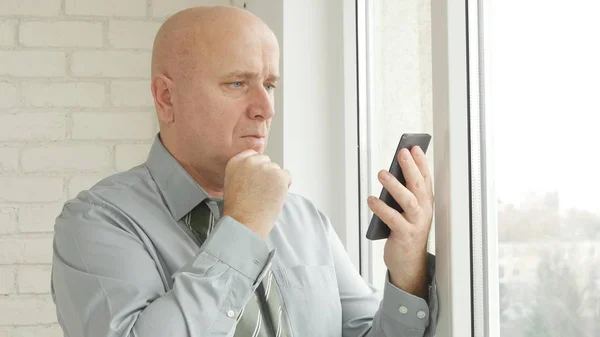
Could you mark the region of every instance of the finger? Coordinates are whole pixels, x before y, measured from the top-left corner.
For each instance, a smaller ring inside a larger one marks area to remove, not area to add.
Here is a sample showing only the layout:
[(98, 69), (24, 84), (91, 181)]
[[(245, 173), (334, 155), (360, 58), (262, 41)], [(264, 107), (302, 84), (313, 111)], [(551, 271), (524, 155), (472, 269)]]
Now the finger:
[(409, 228), (410, 224), (403, 216), (394, 209), (390, 207), (381, 200), (371, 195), (367, 200), (370, 210), (375, 214), (389, 227), (391, 231), (399, 233), (405, 232)]
[(254, 155), (252, 155), (246, 158), (246, 160), (250, 161), (251, 163), (256, 165), (263, 164), (272, 163), (270, 157), (264, 154), (257, 153)]
[(284, 175), (285, 175), (287, 180), (287, 183), (288, 189), (291, 185), (292, 181), (292, 177), (290, 171), (286, 169), (283, 169)]
[(243, 162), (242, 161), (251, 156), (256, 154), (257, 152), (253, 150), (249, 149), (238, 153), (228, 160), (227, 164), (226, 165), (226, 172), (227, 172), (233, 169), (240, 164), (237, 163)]
[(396, 201), (404, 211), (409, 218), (409, 219), (419, 214), (421, 210), (421, 207), (415, 195), (398, 181), (393, 175), (386, 171), (383, 170), (379, 172), (378, 177), (383, 186), (390, 194)]
[(243, 160), (253, 155), (257, 154), (257, 152), (256, 151), (251, 149), (247, 149), (235, 155), (231, 158), (229, 162), (238, 162)]
[(419, 169), (424, 180), (429, 195), (432, 196), (433, 194), (433, 188), (432, 179), (429, 168), (427, 157), (423, 151), (418, 145), (410, 149), (416, 164)]
[[(264, 169), (280, 170), (281, 170), (280, 166), (276, 163), (269, 161), (265, 161), (260, 163), (261, 167)], [(263, 159), (258, 159), (261, 160)]]
[(425, 201), (429, 199), (424, 179), (409, 150), (407, 149), (402, 149), (398, 155), (398, 161), (403, 173), (406, 180), (406, 186), (417, 198), (419, 202)]
[(258, 152), (252, 149), (247, 149), (237, 154), (235, 157), (240, 158), (245, 158), (249, 157), (253, 155), (256, 155)]

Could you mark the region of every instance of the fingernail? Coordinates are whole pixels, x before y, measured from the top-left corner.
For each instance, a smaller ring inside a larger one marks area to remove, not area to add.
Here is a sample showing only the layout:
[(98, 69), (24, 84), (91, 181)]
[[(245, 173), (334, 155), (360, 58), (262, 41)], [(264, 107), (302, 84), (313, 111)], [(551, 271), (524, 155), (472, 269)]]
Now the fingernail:
[(390, 179), (391, 178), (391, 174), (389, 172), (385, 171), (381, 170), (379, 176), (382, 181), (386, 181)]

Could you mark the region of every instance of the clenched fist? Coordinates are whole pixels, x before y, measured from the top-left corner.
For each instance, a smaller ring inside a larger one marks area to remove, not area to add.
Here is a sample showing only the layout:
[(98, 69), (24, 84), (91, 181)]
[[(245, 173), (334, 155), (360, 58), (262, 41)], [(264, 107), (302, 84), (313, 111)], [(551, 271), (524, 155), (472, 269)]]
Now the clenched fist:
[(224, 203), (223, 216), (230, 216), (265, 239), (270, 232), (283, 206), (291, 181), (291, 177), (288, 171), (280, 168), (276, 163), (271, 162), (270, 158), (253, 150), (245, 150), (230, 159), (226, 167), (224, 185)]

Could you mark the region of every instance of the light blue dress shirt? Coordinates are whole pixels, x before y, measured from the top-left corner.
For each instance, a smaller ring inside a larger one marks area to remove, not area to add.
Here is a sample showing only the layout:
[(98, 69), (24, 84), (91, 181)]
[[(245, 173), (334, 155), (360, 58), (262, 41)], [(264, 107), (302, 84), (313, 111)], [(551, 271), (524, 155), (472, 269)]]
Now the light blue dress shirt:
[(170, 154), (157, 136), (146, 163), (127, 171), (110, 176), (68, 202), (56, 220), (51, 288), (59, 322), (67, 337), (112, 337), (123, 336), (152, 337), (170, 337), (233, 336), (237, 317), (268, 270), (272, 270), (283, 298), (285, 313), (289, 318), (294, 337), (356, 337), (360, 336), (417, 337), (434, 335), (437, 316), (437, 294), (434, 278), (434, 257), (429, 255), (430, 294), (429, 302), (398, 289), (386, 280), (383, 295), (364, 281), (354, 267), (328, 219), (308, 199), (289, 193), (279, 217), (269, 236), (263, 239), (229, 216), (220, 217), (221, 211), (212, 198), (208, 204), (219, 219), (209, 238), (200, 246), (182, 219), (208, 196)]

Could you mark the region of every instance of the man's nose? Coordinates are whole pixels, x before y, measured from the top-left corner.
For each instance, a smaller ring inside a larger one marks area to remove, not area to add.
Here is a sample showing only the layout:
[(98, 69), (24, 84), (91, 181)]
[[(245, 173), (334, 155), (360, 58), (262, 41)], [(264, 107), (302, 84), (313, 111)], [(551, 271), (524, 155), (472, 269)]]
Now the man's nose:
[(274, 111), (273, 101), (271, 96), (268, 91), (264, 88), (258, 88), (253, 91), (252, 96), (250, 100), (250, 104), (248, 108), (249, 117), (253, 119), (257, 118), (270, 119), (272, 118), (275, 112)]

